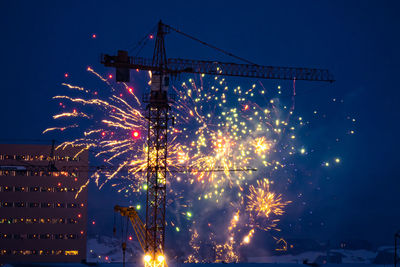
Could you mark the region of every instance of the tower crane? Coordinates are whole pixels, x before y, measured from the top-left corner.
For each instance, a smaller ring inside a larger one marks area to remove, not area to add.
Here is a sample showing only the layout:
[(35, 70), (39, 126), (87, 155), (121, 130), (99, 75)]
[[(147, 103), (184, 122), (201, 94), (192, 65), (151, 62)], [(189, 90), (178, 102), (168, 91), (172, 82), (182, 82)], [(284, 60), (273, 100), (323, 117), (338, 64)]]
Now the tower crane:
[[(157, 31), (154, 50), (152, 59), (128, 56), (128, 52), (119, 50), (116, 56), (104, 54), (101, 58), (101, 63), (107, 67), (112, 67), (116, 69), (116, 82), (129, 82), (131, 69), (152, 71), (150, 94), (145, 95), (146, 109), (146, 117), (148, 121), (147, 152), (147, 179), (146, 214), (144, 236), (145, 266), (158, 267), (164, 265), (165, 218), (166, 212), (166, 195), (168, 126), (172, 119), (170, 112), (171, 98), (168, 94), (169, 82), (171, 78), (183, 73), (193, 73), (268, 79), (317, 81), (324, 82), (334, 82), (333, 77), (329, 71), (324, 69), (265, 66), (256, 64), (218, 48), (159, 21)], [(245, 62), (244, 64), (174, 58), (167, 58), (165, 44), (165, 36), (172, 31), (175, 32), (200, 43), (224, 53), (229, 56)], [(156, 259), (163, 259), (162, 263)]]

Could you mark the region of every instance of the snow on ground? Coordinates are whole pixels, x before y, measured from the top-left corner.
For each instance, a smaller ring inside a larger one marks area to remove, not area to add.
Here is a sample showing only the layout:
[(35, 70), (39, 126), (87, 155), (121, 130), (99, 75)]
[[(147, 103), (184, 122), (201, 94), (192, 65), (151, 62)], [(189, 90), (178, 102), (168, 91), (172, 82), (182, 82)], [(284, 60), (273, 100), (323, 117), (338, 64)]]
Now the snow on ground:
[[(122, 240), (104, 236), (87, 240), (87, 261), (92, 263), (111, 262), (122, 262), (123, 258), (122, 247)], [(138, 242), (131, 240), (127, 240), (126, 257), (126, 262), (134, 262), (141, 256), (142, 250)]]
[(342, 260), (343, 263), (372, 263), (375, 258), (376, 258), (377, 254), (376, 252), (365, 250), (348, 250), (338, 249), (336, 250), (331, 250), (331, 252), (335, 252), (339, 253), (343, 255)]
[[(255, 257), (248, 257), (248, 263), (238, 263), (233, 265), (236, 267), (254, 267), (262, 266), (261, 263), (267, 266), (280, 266), (280, 267), (297, 265), (308, 266), (303, 264), (305, 259), (310, 263), (323, 263), (326, 259), (327, 251), (308, 251), (298, 254), (274, 255)], [(90, 239), (87, 244), (87, 262), (92, 263), (111, 263), (105, 266), (111, 267), (120, 265), (116, 264), (122, 262), (122, 255), (121, 240), (109, 237), (104, 236)], [(385, 251), (393, 253), (393, 247), (380, 247), (377, 251), (357, 250), (331, 249), (329, 252), (329, 261), (334, 263), (333, 258), (340, 259), (341, 263), (340, 266), (378, 266), (372, 265), (380, 252)], [(131, 240), (127, 240), (126, 261), (131, 264), (141, 266), (142, 249), (137, 241)], [(169, 267), (200, 267), (211, 264), (195, 264), (197, 265), (168, 262)], [(323, 264), (323, 266), (337, 266), (339, 265)], [(212, 266), (222, 266), (219, 264), (212, 264)], [(226, 266), (227, 264), (221, 265)]]
[[(247, 262), (258, 263), (303, 263), (304, 260), (308, 260), (308, 262), (313, 262), (317, 261), (318, 257), (326, 257), (327, 253), (318, 251), (312, 251), (294, 255), (289, 254), (287, 255), (274, 255), (266, 257), (249, 257)], [(370, 251), (364, 250), (350, 250), (336, 249), (334, 250), (330, 250), (330, 255), (341, 255), (342, 263), (348, 263), (357, 264), (355, 263), (371, 264), (375, 258), (378, 253)]]

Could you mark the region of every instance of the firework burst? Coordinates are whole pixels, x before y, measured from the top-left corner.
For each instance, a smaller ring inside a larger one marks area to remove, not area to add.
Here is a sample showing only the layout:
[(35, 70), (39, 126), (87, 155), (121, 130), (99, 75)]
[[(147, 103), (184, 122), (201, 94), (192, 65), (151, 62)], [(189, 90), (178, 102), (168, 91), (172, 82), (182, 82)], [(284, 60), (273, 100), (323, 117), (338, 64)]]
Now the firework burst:
[[(277, 229), (278, 218), (283, 215), (285, 206), (291, 201), (283, 201), (282, 196), (271, 191), (267, 180), (259, 181), (253, 170), (260, 169), (272, 176), (277, 171), (286, 167), (284, 158), (295, 153), (295, 127), (289, 124), (289, 119), (293, 114), (294, 103), (290, 106), (281, 105), (278, 99), (267, 96), (267, 91), (260, 82), (259, 87), (254, 84), (245, 89), (239, 86), (230, 87), (224, 77), (211, 77), (200, 75), (172, 88), (177, 96), (171, 107), (176, 123), (168, 129), (169, 137), (167, 162), (169, 174), (167, 181), (169, 190), (167, 206), (174, 211), (168, 217), (168, 224), (176, 229), (190, 229), (191, 235), (189, 243), (193, 249), (193, 253), (187, 258), (189, 262), (199, 262), (199, 243), (204, 239), (212, 243), (218, 260), (229, 262), (239, 261), (238, 247), (249, 244), (256, 232), (255, 228), (265, 230)], [(69, 121), (69, 124), (46, 129), (44, 132), (74, 130), (80, 131), (80, 138), (62, 143), (59, 147), (80, 146), (84, 150), (90, 150), (107, 165), (114, 166), (109, 170), (100, 169), (91, 176), (100, 188), (109, 181), (127, 196), (136, 193), (140, 193), (145, 184), (145, 173), (147, 169), (147, 153), (151, 158), (155, 151), (148, 151), (144, 136), (147, 128), (147, 122), (143, 112), (143, 107), (132, 87), (123, 83), (117, 86), (89, 67), (89, 72), (106, 84), (108, 89), (99, 92), (67, 83), (62, 85), (78, 95), (74, 97), (66, 95), (53, 97), (60, 102), (63, 112), (54, 116), (55, 121)], [(234, 207), (232, 218), (225, 231), (227, 238), (225, 242), (216, 241), (218, 229), (210, 230), (205, 234), (201, 229), (197, 230), (192, 225), (195, 216), (188, 210), (196, 210), (204, 205), (211, 206), (210, 201), (217, 203), (222, 207)]]
[[(250, 215), (250, 223), (266, 231), (271, 229), (280, 230), (276, 228), (276, 227), (279, 220), (278, 217), (283, 215), (285, 206), (292, 202), (290, 201), (282, 201), (282, 194), (276, 194), (270, 190), (270, 184), (271, 182), (267, 179), (261, 180), (263, 181), (257, 180), (257, 186), (251, 185), (249, 188), (249, 193), (247, 196), (247, 200), (246, 210)], [(262, 223), (258, 223), (261, 218)]]

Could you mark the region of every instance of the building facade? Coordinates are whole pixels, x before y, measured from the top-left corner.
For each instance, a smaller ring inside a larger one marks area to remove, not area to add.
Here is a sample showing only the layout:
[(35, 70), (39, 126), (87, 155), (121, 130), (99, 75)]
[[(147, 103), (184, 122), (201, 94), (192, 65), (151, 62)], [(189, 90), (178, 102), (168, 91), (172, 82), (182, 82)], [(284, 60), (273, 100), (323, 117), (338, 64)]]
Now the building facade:
[(87, 189), (79, 190), (87, 181), (88, 173), (82, 171), (88, 168), (88, 155), (87, 150), (75, 157), (79, 149), (73, 148), (54, 150), (53, 159), (49, 158), (53, 147), (49, 145), (26, 145), (0, 144), (0, 262), (80, 262), (86, 259), (87, 198)]

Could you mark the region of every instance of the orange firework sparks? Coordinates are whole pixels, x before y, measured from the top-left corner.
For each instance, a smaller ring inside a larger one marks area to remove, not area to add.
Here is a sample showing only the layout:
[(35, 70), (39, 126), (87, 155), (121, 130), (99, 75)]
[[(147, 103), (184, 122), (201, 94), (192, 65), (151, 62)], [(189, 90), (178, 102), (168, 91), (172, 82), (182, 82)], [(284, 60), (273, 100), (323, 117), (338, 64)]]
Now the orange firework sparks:
[[(267, 226), (266, 230), (272, 229), (276, 227), (276, 223), (280, 220), (272, 217), (280, 216), (284, 214), (284, 207), (292, 201), (282, 201), (282, 195), (270, 191), (270, 182), (267, 178), (261, 181), (259, 179), (257, 182), (257, 187), (251, 185), (249, 188), (248, 202), (246, 207), (246, 211), (248, 211), (252, 218), (253, 222), (258, 218), (268, 219), (270, 221), (270, 225)], [(265, 229), (265, 226), (260, 227)]]

